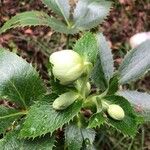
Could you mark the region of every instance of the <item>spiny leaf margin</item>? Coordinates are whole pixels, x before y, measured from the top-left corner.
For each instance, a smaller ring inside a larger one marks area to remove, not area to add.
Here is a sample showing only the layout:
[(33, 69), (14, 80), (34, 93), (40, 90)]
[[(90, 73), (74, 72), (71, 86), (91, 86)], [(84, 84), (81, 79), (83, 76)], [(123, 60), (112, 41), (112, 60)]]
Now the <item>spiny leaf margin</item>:
[(131, 103), (135, 109), (136, 112), (144, 117), (144, 120), (150, 122), (150, 94), (142, 92), (134, 91), (127, 90), (123, 91), (118, 91), (117, 94), (122, 96), (126, 98)]
[(128, 100), (121, 96), (116, 95), (112, 95), (110, 96), (105, 96), (104, 99), (108, 101), (111, 104), (116, 104), (122, 107), (125, 113), (125, 116), (122, 121), (121, 119), (120, 121), (112, 119), (108, 114), (108, 117), (106, 121), (107, 124), (113, 127), (117, 130), (125, 135), (131, 136), (134, 137), (136, 135), (139, 123), (138, 117), (134, 111), (131, 105), (128, 101)]
[(17, 106), (25, 110), (26, 110), (28, 106), (29, 106), (40, 97), (44, 94), (46, 90), (44, 84), (44, 83), (39, 76), (38, 72), (33, 68), (31, 64), (27, 63), (25, 60), (18, 56), (14, 53), (10, 52), (7, 50), (3, 48), (0, 48), (0, 72), (1, 76), (0, 81), (0, 96), (1, 98), (5, 97), (8, 101), (14, 102)]
[(57, 111), (53, 109), (52, 105), (50, 105), (49, 103), (42, 101), (43, 102), (38, 102), (34, 105), (30, 107), (32, 108), (30, 109), (27, 116), (20, 133), (20, 137), (23, 138), (34, 138), (38, 136), (45, 135), (45, 134), (50, 132), (51, 134), (56, 130), (59, 128), (60, 128), (74, 118), (74, 117), (80, 110), (82, 106), (82, 102), (81, 100), (77, 100), (70, 106), (66, 109), (61, 111)]
[(54, 146), (55, 140), (54, 136), (52, 136), (48, 135), (48, 134), (43, 137), (37, 137), (37, 138), (33, 140), (19, 139), (18, 136), (19, 130), (15, 129), (13, 130), (15, 131), (11, 131), (6, 134), (0, 141), (0, 149), (3, 150), (52, 150)]
[(47, 14), (41, 11), (25, 11), (27, 12), (20, 13), (13, 17), (4, 24), (0, 29), (0, 34), (4, 33), (5, 32), (10, 29), (19, 27), (34, 26), (45, 26), (50, 27), (55, 30), (55, 31), (64, 33), (69, 34), (73, 34), (79, 31), (75, 28), (68, 28), (66, 24), (65, 24), (61, 21), (53, 17), (51, 17)]
[(120, 76), (119, 84), (124, 84), (128, 83), (132, 81), (135, 81), (150, 69), (150, 40), (147, 40), (135, 48), (129, 51), (125, 57), (119, 68), (118, 73)]

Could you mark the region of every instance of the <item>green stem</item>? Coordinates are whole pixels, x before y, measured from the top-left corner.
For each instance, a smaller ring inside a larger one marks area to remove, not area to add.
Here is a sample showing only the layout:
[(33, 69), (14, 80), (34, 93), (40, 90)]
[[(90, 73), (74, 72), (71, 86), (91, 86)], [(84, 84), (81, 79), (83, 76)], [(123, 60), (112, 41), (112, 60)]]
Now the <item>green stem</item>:
[(81, 88), (82, 92), (81, 90), (81, 94), (84, 100), (86, 99), (86, 85), (88, 80), (88, 76), (87, 76), (83, 78), (83, 80)]
[(85, 73), (87, 74), (88, 78), (92, 70), (93, 66), (94, 65), (90, 62), (85, 61), (84, 63)]
[(131, 150), (132, 147), (134, 142), (134, 138), (133, 138), (128, 148), (128, 150)]
[(110, 104), (104, 100), (102, 100), (102, 106), (105, 110), (106, 109), (108, 108)]
[(107, 93), (107, 90), (99, 95), (96, 96), (100, 99), (103, 99), (104, 95), (105, 97)]
[(108, 109), (108, 108), (111, 103), (104, 99), (104, 97), (106, 94), (106, 92), (105, 92), (100, 95), (91, 95), (87, 98), (86, 99), (85, 103), (87, 103), (91, 102), (95, 104), (97, 108), (98, 113), (99, 112), (103, 110), (104, 109)]
[(97, 107), (97, 112), (101, 112), (103, 110), (107, 110), (110, 104), (105, 100), (98, 97), (96, 97), (95, 103)]
[(79, 114), (77, 117), (77, 125), (80, 129), (82, 126), (81, 120)]
[(114, 146), (112, 149), (113, 150), (117, 147), (118, 147), (121, 142), (126, 138), (124, 137), (122, 137)]

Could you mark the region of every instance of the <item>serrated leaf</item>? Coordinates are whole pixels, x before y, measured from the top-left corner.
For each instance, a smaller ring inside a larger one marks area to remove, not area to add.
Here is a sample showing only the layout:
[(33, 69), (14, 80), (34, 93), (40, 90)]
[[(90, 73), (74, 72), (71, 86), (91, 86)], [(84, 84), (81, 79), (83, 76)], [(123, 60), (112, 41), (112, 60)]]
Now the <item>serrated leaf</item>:
[(59, 95), (55, 93), (52, 93), (44, 95), (41, 99), (40, 97), (40, 101), (49, 102), (47, 103), (52, 103), (58, 96)]
[(47, 135), (43, 137), (39, 137), (34, 139), (35, 140), (30, 140), (18, 139), (18, 131), (16, 132), (17, 131), (13, 131), (11, 132), (6, 134), (6, 136), (2, 139), (0, 141), (0, 149), (3, 150), (52, 150), (52, 149), (54, 145), (55, 140), (54, 137), (50, 137), (50, 135)]
[(150, 69), (150, 40), (148, 40), (144, 42), (136, 48), (131, 50), (125, 57), (119, 69), (120, 78), (119, 82), (121, 83), (119, 84), (124, 84), (129, 82), (131, 81), (135, 81), (137, 79), (147, 71)]
[(51, 63), (49, 63), (48, 70), (49, 75), (50, 77), (50, 81), (49, 82), (51, 86), (51, 92), (56, 94), (59, 95), (60, 95), (68, 91), (68, 90), (65, 85), (60, 84), (60, 81), (58, 79), (57, 80), (53, 74), (52, 67), (53, 67)]
[(65, 132), (65, 140), (68, 150), (80, 150), (82, 147), (82, 145), (85, 140), (89, 142), (89, 143), (87, 144), (92, 145), (95, 139), (95, 131), (93, 129), (81, 128), (78, 127), (74, 125), (70, 125), (66, 127)]
[(109, 84), (109, 86), (107, 91), (107, 95), (111, 95), (115, 94), (118, 90), (119, 89), (119, 85), (118, 80), (119, 80), (117, 75), (115, 75), (110, 79)]
[(55, 31), (64, 33), (68, 34), (68, 33), (72, 34), (78, 31), (77, 30), (76, 28), (68, 28), (62, 21), (58, 20), (55, 18), (51, 17), (47, 14), (43, 12), (37, 11), (28, 11), (26, 12), (20, 13), (13, 17), (4, 24), (0, 29), (0, 34), (3, 33), (9, 29), (20, 27), (31, 26), (46, 26), (50, 27), (55, 30)]
[[(42, 2), (45, 4), (50, 8), (57, 14), (60, 16), (63, 16), (66, 22), (66, 24), (64, 23), (60, 20), (55, 18), (56, 17), (51, 17), (47, 14), (43, 12), (39, 11), (29, 11), (17, 14), (17, 15), (13, 17), (4, 24), (0, 30), (0, 34), (3, 33), (9, 29), (16, 28), (16, 27), (35, 26), (46, 26), (50, 27), (56, 31), (57, 32), (59, 32), (67, 34), (74, 34), (79, 32), (80, 31), (86, 30), (94, 27), (101, 23), (107, 15), (110, 9), (111, 3), (107, 1), (93, 0), (92, 1), (88, 0), (80, 0), (77, 4), (75, 11), (74, 19), (70, 18), (70, 9), (69, 0), (43, 0)], [(84, 5), (81, 4), (86, 4)]]
[(97, 58), (97, 60), (91, 74), (91, 79), (92, 81), (97, 87), (101, 89), (101, 91), (105, 91), (107, 89), (108, 85), (105, 79), (104, 74), (102, 70), (102, 68), (100, 58)]
[(91, 34), (93, 33), (88, 32), (84, 34), (76, 43), (74, 47), (74, 51), (75, 51), (81, 55), (85, 60), (86, 61), (90, 61), (88, 62), (94, 63), (97, 57), (97, 43), (95, 35)]
[(105, 118), (101, 113), (97, 113), (95, 114), (94, 114), (90, 117), (88, 127), (90, 128), (94, 128), (98, 126), (99, 128), (103, 123), (104, 125), (105, 119)]
[(74, 125), (70, 125), (66, 127), (65, 132), (65, 143), (68, 149), (69, 150), (80, 150), (82, 146), (83, 140), (81, 133), (81, 129), (78, 127)]
[(84, 141), (85, 148), (88, 150), (90, 147), (93, 147), (93, 143), (95, 139), (96, 133), (93, 129), (86, 128), (82, 128), (82, 130), (81, 130)]
[(22, 108), (26, 108), (25, 109), (34, 101), (38, 100), (39, 97), (45, 93), (45, 89), (43, 83), (44, 82), (40, 79), (39, 75), (33, 67), (24, 60), (13, 53), (6, 50), (2, 48), (0, 48), (0, 93), (0, 97), (4, 97), (8, 99), (10, 101), (14, 102)]
[(109, 12), (111, 7), (111, 2), (102, 0), (79, 0), (77, 4), (76, 3), (76, 7), (74, 13), (74, 19), (75, 25), (73, 26), (76, 26), (82, 30), (83, 29), (89, 29), (95, 27), (99, 24), (105, 19)]
[(0, 134), (5, 132), (8, 127), (10, 127), (13, 122), (20, 117), (26, 113), (24, 112), (22, 112), (13, 108), (9, 108), (2, 105), (0, 105)]
[(145, 121), (150, 121), (150, 94), (146, 93), (144, 93), (136, 91), (130, 91), (126, 90), (128, 91), (119, 91), (116, 93), (126, 98), (135, 108), (139, 114), (142, 114), (143, 118), (144, 116)]
[(74, 102), (74, 103), (64, 110), (60, 111), (57, 111), (53, 109), (52, 105), (46, 102), (38, 102), (34, 105), (31, 108), (28, 113), (27, 117), (25, 121), (22, 129), (20, 135), (23, 138), (29, 137), (30, 138), (40, 136), (45, 134), (49, 132), (52, 133), (56, 130), (61, 127), (65, 124), (69, 122), (80, 110), (82, 105), (82, 101), (80, 100), (78, 100)]
[(98, 53), (98, 57), (91, 76), (93, 83), (103, 91), (107, 89), (105, 88), (108, 88), (110, 79), (113, 77), (114, 72), (114, 68), (113, 57), (111, 51), (111, 49), (110, 49), (108, 44), (105, 38), (102, 33), (100, 33), (96, 36), (98, 48), (99, 49)]
[(106, 96), (105, 99), (111, 103), (114, 104), (116, 104), (122, 107), (125, 113), (125, 118), (124, 116), (123, 120), (117, 121), (119, 120), (115, 120), (108, 116), (107, 123), (113, 127), (115, 128), (122, 133), (126, 135), (133, 136), (137, 133), (138, 125), (138, 119), (133, 110), (132, 106), (130, 104), (124, 97), (120, 96), (112, 95), (114, 96)]
[(42, 2), (55, 12), (57, 14), (63, 17), (64, 17), (65, 21), (66, 19), (68, 23), (68, 21), (70, 16), (70, 9), (69, 0), (62, 0), (64, 1), (60, 0), (42, 0)]
[(66, 86), (60, 84), (60, 81), (57, 80), (51, 76), (50, 84), (51, 86), (51, 90), (52, 92), (57, 94), (60, 95), (70, 90), (70, 86), (69, 88)]
[(98, 33), (100, 34), (97, 34), (97, 40), (99, 51), (99, 55), (101, 63), (101, 64), (105, 78), (107, 82), (107, 84), (112, 77), (113, 77), (114, 71), (114, 67), (113, 56), (110, 48), (108, 43), (102, 33)]

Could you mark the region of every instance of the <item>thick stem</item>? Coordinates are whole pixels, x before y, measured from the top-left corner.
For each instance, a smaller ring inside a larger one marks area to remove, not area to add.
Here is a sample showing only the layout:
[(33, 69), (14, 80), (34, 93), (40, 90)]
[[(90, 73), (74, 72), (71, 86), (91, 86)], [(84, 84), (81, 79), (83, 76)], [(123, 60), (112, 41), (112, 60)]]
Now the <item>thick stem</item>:
[(84, 101), (86, 98), (86, 87), (88, 79), (88, 76), (85, 76), (83, 79), (82, 85), (81, 88), (81, 96), (82, 94)]

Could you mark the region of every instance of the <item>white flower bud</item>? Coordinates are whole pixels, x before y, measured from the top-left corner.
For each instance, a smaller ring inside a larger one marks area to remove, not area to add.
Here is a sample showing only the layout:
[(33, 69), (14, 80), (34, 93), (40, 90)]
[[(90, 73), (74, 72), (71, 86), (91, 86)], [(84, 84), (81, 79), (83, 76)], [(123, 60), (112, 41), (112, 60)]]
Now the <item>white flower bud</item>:
[(110, 116), (111, 117), (116, 120), (122, 120), (125, 116), (124, 110), (118, 105), (114, 104), (111, 104), (111, 106), (110, 104), (107, 110), (107, 111)]
[(142, 33), (138, 33), (134, 35), (130, 38), (130, 44), (132, 48), (135, 48), (142, 43), (147, 40), (150, 39), (150, 32), (140, 32)]
[(84, 70), (84, 63), (82, 58), (79, 54), (72, 50), (61, 50), (63, 51), (54, 52), (50, 57), (50, 61), (52, 64), (53, 65), (52, 70), (54, 77), (61, 81), (59, 82), (64, 85), (68, 84), (74, 81), (78, 78), (80, 77)]
[(56, 110), (63, 110), (70, 106), (79, 96), (78, 93), (71, 91), (69, 92), (67, 92), (59, 96), (53, 103), (53, 108)]

